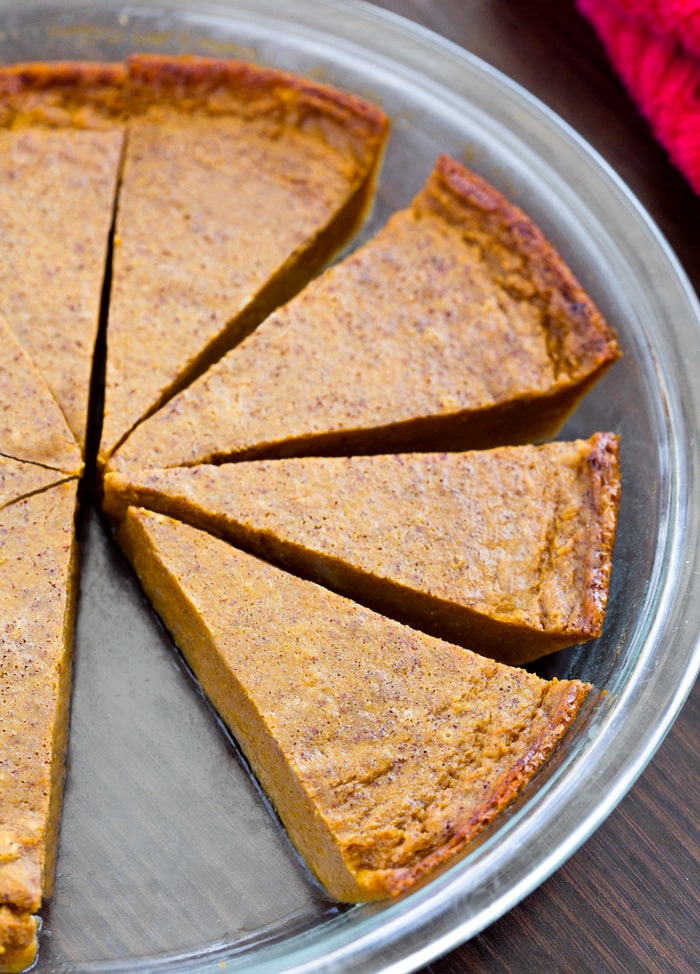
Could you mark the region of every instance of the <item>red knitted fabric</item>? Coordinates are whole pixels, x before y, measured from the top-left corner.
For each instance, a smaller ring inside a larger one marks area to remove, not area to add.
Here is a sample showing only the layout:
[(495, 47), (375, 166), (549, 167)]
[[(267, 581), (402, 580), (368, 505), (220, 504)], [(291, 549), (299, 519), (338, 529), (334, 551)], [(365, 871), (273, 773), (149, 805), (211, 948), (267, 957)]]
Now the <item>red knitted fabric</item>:
[(590, 20), (605, 46), (612, 63), (650, 124), (655, 135), (664, 146), (675, 164), (684, 174), (695, 191), (700, 194), (700, 0), (578, 0), (579, 10)]

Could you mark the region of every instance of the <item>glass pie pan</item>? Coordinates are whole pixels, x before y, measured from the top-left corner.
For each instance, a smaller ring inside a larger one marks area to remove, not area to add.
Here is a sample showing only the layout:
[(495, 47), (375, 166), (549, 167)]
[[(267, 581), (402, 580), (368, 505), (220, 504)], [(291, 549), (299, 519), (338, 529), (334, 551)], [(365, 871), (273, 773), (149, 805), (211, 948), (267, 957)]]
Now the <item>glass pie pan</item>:
[(700, 309), (682, 270), (648, 216), (612, 171), (571, 129), (518, 86), (463, 50), (369, 4), (339, 0), (164, 2), (136, 5), (91, 0), (83, 3), (0, 3), (0, 59), (4, 62), (64, 59), (117, 59), (138, 50), (240, 57), (304, 74), (363, 95), (383, 106), (392, 120), (392, 132), (373, 210), (359, 240), (370, 235), (420, 188), (440, 152), (447, 152), (476, 169), (528, 212), (556, 245), (619, 334), (624, 356), (588, 396), (560, 433), (561, 439), (612, 429), (622, 438), (623, 495), (606, 627), (601, 639), (550, 658), (537, 669), (545, 676), (578, 676), (600, 690), (545, 770), (469, 852), (416, 890), (394, 901), (346, 908), (331, 902), (307, 874), (231, 742), (192, 682), (96, 515), (85, 516), (69, 760), (55, 893), (43, 913), (38, 972), (177, 971), (413, 971), (478, 932), (522, 899), (581, 845), (632, 785), (665, 735), (693, 684), (700, 661), (700, 509), (696, 439), (700, 418)]

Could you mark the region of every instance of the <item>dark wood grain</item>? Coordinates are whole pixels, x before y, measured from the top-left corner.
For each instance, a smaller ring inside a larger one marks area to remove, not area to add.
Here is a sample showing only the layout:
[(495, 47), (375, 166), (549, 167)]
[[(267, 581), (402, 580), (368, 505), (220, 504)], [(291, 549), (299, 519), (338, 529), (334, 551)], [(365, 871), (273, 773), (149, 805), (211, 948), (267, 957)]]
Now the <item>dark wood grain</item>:
[[(700, 795), (696, 762), (700, 747), (700, 685), (696, 687), (673, 728), (639, 781), (603, 825), (557, 873), (512, 911), (468, 943), (427, 967), (424, 974), (511, 974), (638, 974), (698, 974), (700, 970)], [(577, 13), (573, 0), (377, 0), (376, 5), (422, 24), (472, 52), (523, 85), (574, 127), (617, 171), (651, 215), (677, 255), (695, 289), (700, 293), (700, 199), (675, 169), (612, 70), (593, 30)]]

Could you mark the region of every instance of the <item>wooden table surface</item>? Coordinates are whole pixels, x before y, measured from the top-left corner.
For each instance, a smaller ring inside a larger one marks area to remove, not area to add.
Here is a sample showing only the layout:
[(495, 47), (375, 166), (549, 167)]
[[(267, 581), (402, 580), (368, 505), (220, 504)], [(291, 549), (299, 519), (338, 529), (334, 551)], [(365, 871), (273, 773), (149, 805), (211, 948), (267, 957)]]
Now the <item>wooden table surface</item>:
[[(700, 688), (698, 684), (650, 765), (618, 807), (581, 849), (544, 884), (504, 917), (466, 944), (425, 968), (423, 974), (495, 974), (502, 971), (523, 974), (606, 974), (611, 971), (626, 974), (700, 974), (700, 808), (697, 766), (700, 738)], [(613, 71), (593, 30), (577, 13), (573, 0), (375, 0), (376, 5), (401, 15), (439, 33), (488, 62), (525, 87), (572, 125), (615, 169), (647, 209), (678, 256), (697, 292), (700, 293), (700, 200), (667, 159)]]

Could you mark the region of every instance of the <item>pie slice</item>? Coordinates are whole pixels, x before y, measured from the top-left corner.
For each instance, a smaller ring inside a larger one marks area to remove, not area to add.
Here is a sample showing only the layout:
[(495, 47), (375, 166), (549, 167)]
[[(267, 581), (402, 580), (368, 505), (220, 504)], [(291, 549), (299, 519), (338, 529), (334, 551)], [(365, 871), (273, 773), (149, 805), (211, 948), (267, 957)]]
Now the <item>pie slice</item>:
[(0, 314), (0, 454), (47, 467), (71, 475), (79, 475), (83, 469), (81, 453), (61, 411), (42, 375)]
[(607, 600), (620, 490), (617, 436), (598, 433), (590, 439), (450, 454), (403, 454), (342, 458), (303, 458), (108, 474), (105, 480), (104, 509), (119, 520), (129, 504), (144, 507), (181, 519), (410, 625), (510, 663), (522, 663), (601, 634)]
[(107, 369), (101, 457), (104, 461), (133, 426), (250, 331), (278, 305), (302, 287), (357, 229), (369, 204), (388, 129), (384, 113), (356, 97), (284, 73), (234, 61), (136, 56), (130, 60), (130, 116), (127, 151), (117, 217), (107, 343)]
[(74, 522), (77, 482), (76, 478), (6, 506), (0, 513), (0, 763), (0, 972), (21, 971), (31, 963), (36, 951), (36, 911), (52, 889), (58, 825), (61, 802), (68, 715), (75, 592)]
[(330, 269), (266, 321), (255, 333), (134, 432), (114, 459), (113, 467), (166, 467), (227, 460), (305, 455), (477, 448), (530, 441), (550, 436), (594, 383), (620, 354), (616, 337), (562, 261), (528, 218), (485, 182), (445, 156), (440, 158), (427, 184), (407, 210), (396, 213), (376, 237)]
[(576, 681), (549, 682), (402, 626), (319, 586), (286, 573), (192, 527), (162, 515), (131, 508), (117, 535), (150, 599), (221, 717), (232, 731), (300, 853), (333, 898), (347, 903), (397, 895), (460, 851), (524, 789), (570, 725), (591, 687)]
[(121, 153), (124, 67), (118, 65), (64, 64), (24, 64), (0, 70), (0, 305), (15, 334), (46, 379), (80, 445), (84, 446), (93, 351), (98, 329), (103, 280)]

